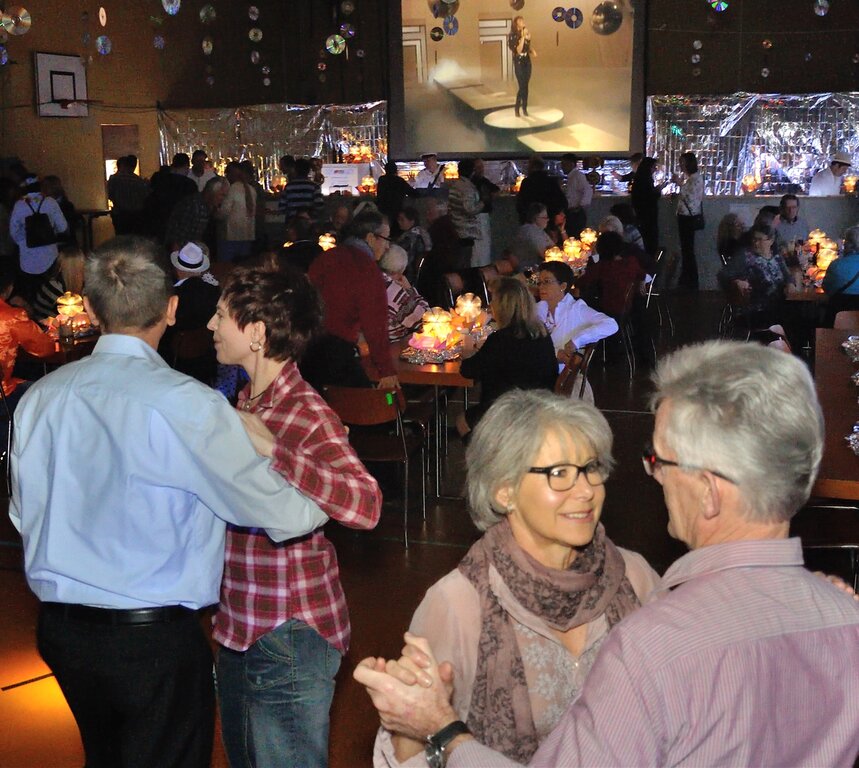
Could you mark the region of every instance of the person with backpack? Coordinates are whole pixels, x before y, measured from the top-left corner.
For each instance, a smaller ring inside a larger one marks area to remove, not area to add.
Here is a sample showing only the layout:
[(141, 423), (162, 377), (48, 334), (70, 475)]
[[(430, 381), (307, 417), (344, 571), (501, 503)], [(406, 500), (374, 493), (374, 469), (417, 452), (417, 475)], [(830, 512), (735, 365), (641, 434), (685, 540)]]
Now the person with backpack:
[(58, 257), (58, 237), (68, 231), (68, 224), (56, 200), (42, 194), (38, 177), (31, 176), (26, 178), (22, 185), (24, 195), (15, 204), (10, 219), (10, 235), (19, 247), (19, 293), (29, 301)]

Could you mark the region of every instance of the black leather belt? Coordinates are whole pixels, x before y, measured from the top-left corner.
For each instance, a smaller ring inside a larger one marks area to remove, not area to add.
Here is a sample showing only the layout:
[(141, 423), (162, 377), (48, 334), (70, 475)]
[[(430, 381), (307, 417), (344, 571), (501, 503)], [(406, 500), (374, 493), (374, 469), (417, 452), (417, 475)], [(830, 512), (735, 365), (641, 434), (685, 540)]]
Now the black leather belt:
[(108, 625), (143, 625), (172, 622), (188, 618), (195, 615), (197, 611), (178, 605), (135, 609), (114, 609), (100, 608), (84, 605), (44, 602), (41, 608), (54, 615), (58, 615), (64, 618), (95, 624)]

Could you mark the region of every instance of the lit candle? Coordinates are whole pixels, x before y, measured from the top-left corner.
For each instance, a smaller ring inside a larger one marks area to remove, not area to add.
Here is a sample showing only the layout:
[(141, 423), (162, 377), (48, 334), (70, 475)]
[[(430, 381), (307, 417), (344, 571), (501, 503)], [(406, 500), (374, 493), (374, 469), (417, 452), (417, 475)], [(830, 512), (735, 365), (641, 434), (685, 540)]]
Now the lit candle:
[(330, 233), (326, 233), (319, 236), (318, 245), (325, 251), (332, 249), (336, 246), (336, 240), (334, 236)]
[(481, 299), (470, 292), (458, 296), (456, 301), (455, 312), (468, 323), (474, 323), (481, 311), (482, 304)]

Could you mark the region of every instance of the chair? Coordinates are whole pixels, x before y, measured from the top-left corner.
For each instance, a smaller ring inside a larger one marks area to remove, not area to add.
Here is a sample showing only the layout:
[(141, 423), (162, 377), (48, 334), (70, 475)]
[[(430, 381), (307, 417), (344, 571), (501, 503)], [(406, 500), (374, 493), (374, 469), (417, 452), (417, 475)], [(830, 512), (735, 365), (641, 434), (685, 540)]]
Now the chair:
[(482, 298), (485, 302), (485, 306), (488, 307), (491, 301), (491, 295), (493, 286), (500, 276), (496, 265), (492, 264), (478, 268), (482, 282)]
[(671, 336), (674, 336), (675, 330), (672, 316), (668, 304), (664, 301), (661, 290), (656, 290), (657, 282), (661, 288), (671, 271), (673, 259), (667, 258), (663, 259), (665, 252), (662, 249), (656, 257), (657, 270), (647, 288), (645, 303), (645, 308), (648, 310), (652, 302), (657, 310), (658, 323), (661, 329), (663, 322), (663, 312), (667, 318)]
[(855, 330), (859, 329), (859, 310), (854, 310), (852, 311), (841, 311), (836, 314), (834, 320), (833, 328), (843, 330)]
[(408, 549), (408, 505), (409, 467), (410, 459), (416, 452), (420, 454), (421, 482), (421, 507), (424, 520), (426, 516), (425, 498), (424, 445), (422, 439), (405, 431), (402, 418), (402, 411), (404, 407), (402, 392), (398, 390), (328, 386), (323, 389), (323, 396), (343, 423), (351, 427), (369, 427), (385, 425), (395, 425), (395, 433), (350, 429), (349, 439), (361, 461), (368, 462), (402, 464), (404, 468), (403, 483), (403, 502), (404, 544)]
[(584, 394), (587, 381), (587, 374), (589, 365), (595, 350), (596, 345), (592, 343), (587, 345), (575, 354), (571, 362), (566, 365), (559, 375), (554, 388), (554, 393), (568, 397), (573, 397), (576, 388), (577, 378), (581, 375), (581, 382), (576, 396), (581, 399)]
[[(620, 338), (626, 354), (630, 375), (630, 380), (634, 379), (635, 367), (635, 357), (632, 339), (632, 332), (631, 317), (633, 304), (638, 286), (638, 282), (633, 282), (628, 285), (625, 294), (623, 310), (619, 316), (615, 318), (618, 325)], [(604, 338), (599, 342), (602, 346), (602, 355), (603, 363), (606, 362), (606, 340), (608, 339)]]
[[(749, 302), (749, 296), (741, 291), (737, 286), (736, 281), (730, 281), (725, 289), (726, 299), (726, 305), (723, 311), (720, 321), (719, 334), (722, 338), (733, 337), (737, 328), (737, 320), (742, 317), (742, 309), (748, 306)], [(751, 329), (745, 328), (744, 340), (748, 340)]]
[(461, 273), (455, 272), (443, 273), (443, 289), (445, 292), (445, 299), (448, 304), (447, 308), (452, 309), (456, 303), (456, 298), (465, 292), (465, 286), (464, 279)]

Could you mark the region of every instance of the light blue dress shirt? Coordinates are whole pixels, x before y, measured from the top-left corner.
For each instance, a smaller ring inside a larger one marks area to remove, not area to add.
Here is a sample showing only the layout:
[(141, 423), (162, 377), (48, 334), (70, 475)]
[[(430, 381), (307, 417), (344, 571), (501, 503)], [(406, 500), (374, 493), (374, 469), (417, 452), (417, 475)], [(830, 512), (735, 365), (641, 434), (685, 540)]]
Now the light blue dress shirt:
[(196, 609), (217, 602), (224, 560), (225, 522), (265, 528), (273, 539), (282, 540), (306, 534), (328, 520), (322, 511), (283, 480), (254, 450), (236, 412), (219, 393), (169, 368), (156, 351), (135, 336), (109, 334), (99, 339), (91, 356), (66, 366), (35, 383), (17, 406), (15, 417), (10, 517), (23, 536), (26, 577), (39, 600), (124, 609), (177, 604)]

